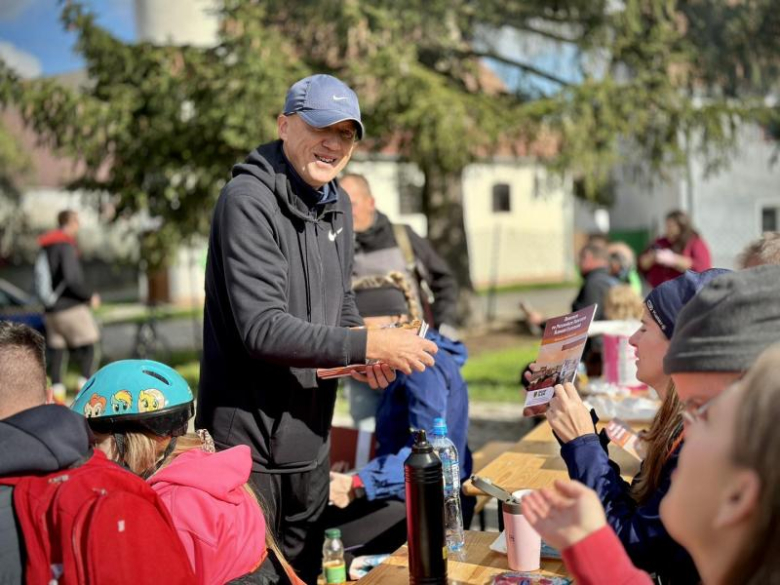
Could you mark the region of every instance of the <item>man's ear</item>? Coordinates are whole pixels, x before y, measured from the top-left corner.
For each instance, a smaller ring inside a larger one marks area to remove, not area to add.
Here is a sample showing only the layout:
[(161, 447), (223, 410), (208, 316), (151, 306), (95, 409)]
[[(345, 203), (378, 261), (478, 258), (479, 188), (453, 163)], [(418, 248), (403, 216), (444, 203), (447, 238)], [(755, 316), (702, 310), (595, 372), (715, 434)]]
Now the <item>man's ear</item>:
[(45, 393), (45, 404), (55, 404), (53, 388), (49, 385), (47, 385)]
[(742, 469), (735, 472), (734, 476), (728, 481), (728, 485), (722, 491), (723, 496), (714, 519), (714, 528), (725, 528), (744, 522), (757, 510), (760, 496), (761, 482), (755, 470)]
[(290, 120), (287, 115), (281, 114), (277, 118), (277, 125), (278, 135), (281, 140), (286, 140)]

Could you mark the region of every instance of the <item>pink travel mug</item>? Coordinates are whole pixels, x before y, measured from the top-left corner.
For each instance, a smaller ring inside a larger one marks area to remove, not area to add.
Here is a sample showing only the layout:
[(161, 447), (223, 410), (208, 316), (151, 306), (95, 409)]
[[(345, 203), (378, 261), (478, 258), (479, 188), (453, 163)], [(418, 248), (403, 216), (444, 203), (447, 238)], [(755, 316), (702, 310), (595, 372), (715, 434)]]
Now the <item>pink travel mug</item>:
[(530, 525), (522, 514), (520, 503), (521, 498), (533, 490), (521, 490), (512, 493), (517, 503), (506, 501), (502, 502), (502, 509), (505, 531), (508, 561), (509, 566), (512, 570), (521, 571), (535, 571), (540, 569), (541, 537)]

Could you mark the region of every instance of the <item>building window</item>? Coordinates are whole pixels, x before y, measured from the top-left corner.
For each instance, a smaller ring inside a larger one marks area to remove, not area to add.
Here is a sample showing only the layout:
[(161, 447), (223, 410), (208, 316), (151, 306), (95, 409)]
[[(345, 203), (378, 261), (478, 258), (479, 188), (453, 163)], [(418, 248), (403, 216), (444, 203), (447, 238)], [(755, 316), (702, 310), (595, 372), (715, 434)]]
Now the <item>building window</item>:
[(509, 212), (511, 211), (511, 200), (510, 185), (503, 183), (498, 183), (493, 186), (492, 193), (492, 209), (494, 213)]
[(414, 164), (398, 164), (399, 211), (402, 215), (419, 214), (423, 213), (423, 189), (425, 178), (423, 173)]
[(762, 232), (773, 231), (780, 231), (780, 207), (763, 207), (761, 211), (761, 226)]

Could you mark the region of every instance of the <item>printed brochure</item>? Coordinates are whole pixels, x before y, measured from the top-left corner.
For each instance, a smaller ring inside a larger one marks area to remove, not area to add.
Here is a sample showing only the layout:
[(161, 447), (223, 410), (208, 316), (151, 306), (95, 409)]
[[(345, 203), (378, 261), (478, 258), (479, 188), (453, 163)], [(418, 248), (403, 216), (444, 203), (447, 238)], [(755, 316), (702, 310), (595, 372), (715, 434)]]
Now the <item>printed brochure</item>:
[(541, 414), (546, 410), (546, 406), (554, 396), (554, 385), (573, 381), (588, 337), (588, 330), (598, 305), (594, 304), (581, 310), (548, 320), (545, 329), (536, 363), (540, 368), (532, 377), (529, 384), (524, 407), (526, 416)]

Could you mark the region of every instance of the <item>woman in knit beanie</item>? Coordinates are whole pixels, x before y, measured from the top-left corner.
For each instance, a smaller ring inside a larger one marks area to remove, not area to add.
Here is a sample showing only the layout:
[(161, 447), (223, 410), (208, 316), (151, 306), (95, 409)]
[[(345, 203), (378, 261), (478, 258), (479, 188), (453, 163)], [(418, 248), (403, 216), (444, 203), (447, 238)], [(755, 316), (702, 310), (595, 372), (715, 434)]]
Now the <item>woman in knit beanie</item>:
[(666, 583), (698, 583), (698, 575), (689, 554), (669, 536), (659, 518), (660, 501), (668, 491), (682, 441), (682, 407), (669, 377), (664, 373), (663, 362), (680, 310), (708, 282), (727, 270), (714, 269), (700, 273), (689, 271), (677, 278), (662, 284), (652, 291), (645, 300), (641, 328), (629, 339), (637, 354), (637, 378), (656, 390), (663, 402), (644, 438), (647, 455), (636, 477), (630, 485), (621, 478), (618, 466), (609, 459), (606, 434), (597, 435), (591, 414), (582, 402), (573, 386), (556, 387), (556, 397), (551, 401), (547, 416), (551, 426), (562, 443), (561, 453), (571, 477), (596, 490), (607, 511), (608, 522), (615, 531), (635, 565), (657, 575)]

